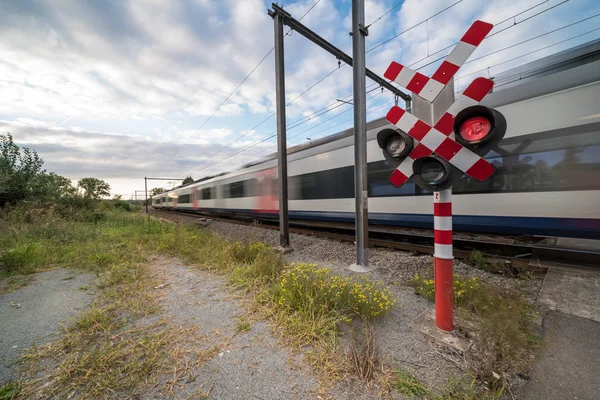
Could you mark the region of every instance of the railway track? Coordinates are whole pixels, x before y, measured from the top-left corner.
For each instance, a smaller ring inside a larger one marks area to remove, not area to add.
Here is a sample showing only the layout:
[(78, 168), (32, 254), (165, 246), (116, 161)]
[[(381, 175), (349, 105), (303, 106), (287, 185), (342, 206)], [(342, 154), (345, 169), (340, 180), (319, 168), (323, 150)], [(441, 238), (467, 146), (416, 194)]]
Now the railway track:
[[(498, 268), (511, 268), (525, 270), (544, 271), (551, 267), (567, 267), (600, 268), (600, 252), (555, 247), (548, 244), (548, 238), (530, 238), (522, 243), (507, 243), (503, 237), (498, 236), (499, 241), (489, 237), (484, 238), (453, 238), (454, 256), (459, 259), (468, 260), (472, 257), (474, 251), (481, 251), (490, 264)], [(433, 236), (400, 232), (395, 232), (387, 227), (372, 226), (369, 230), (369, 246), (374, 247), (382, 247), (426, 254), (433, 254), (434, 249)], [(290, 232), (335, 239), (340, 241), (355, 242), (355, 233), (353, 225), (340, 223), (305, 221), (290, 221)], [(246, 225), (256, 223), (256, 218), (239, 216), (235, 218), (205, 214), (199, 214), (167, 210), (159, 211), (192, 218), (208, 218)], [(279, 230), (277, 220), (260, 220), (260, 226), (266, 229)]]

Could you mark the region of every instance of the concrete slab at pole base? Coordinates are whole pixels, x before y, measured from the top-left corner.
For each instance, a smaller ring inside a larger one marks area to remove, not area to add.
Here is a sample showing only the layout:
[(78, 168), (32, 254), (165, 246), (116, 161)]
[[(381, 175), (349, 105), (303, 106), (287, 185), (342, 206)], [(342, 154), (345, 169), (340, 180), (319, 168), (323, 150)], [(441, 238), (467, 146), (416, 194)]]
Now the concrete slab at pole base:
[(589, 319), (595, 321), (600, 322), (600, 271), (588, 269), (564, 268), (550, 268), (545, 277), (539, 297), (538, 301), (552, 310), (562, 311), (567, 314)]
[(281, 254), (287, 254), (295, 250), (290, 246), (276, 246), (272, 248), (274, 249), (273, 250)]
[(431, 309), (422, 313), (410, 322), (409, 326), (413, 329), (420, 332), (440, 345), (445, 346), (462, 354), (470, 348), (470, 343), (465, 339), (458, 336), (452, 331), (448, 332), (440, 329), (436, 326), (435, 315), (435, 310)]
[(358, 273), (368, 273), (373, 271), (378, 268), (377, 267), (369, 266), (370, 267), (365, 267), (361, 265), (357, 264), (353, 264), (345, 268), (353, 272)]

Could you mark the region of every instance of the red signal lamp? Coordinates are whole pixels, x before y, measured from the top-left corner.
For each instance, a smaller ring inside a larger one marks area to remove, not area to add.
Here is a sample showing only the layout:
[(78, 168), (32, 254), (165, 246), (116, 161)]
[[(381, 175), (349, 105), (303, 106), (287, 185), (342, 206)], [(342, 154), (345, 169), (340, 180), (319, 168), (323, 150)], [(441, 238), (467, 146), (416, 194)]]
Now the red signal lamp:
[(468, 119), (461, 125), (459, 133), (462, 138), (470, 143), (474, 144), (479, 142), (483, 139), (490, 133), (491, 129), (491, 124), (489, 120), (484, 117), (480, 116), (475, 116)]
[(454, 131), (456, 134), (456, 140), (463, 145), (478, 147), (485, 143), (499, 141), (504, 134), (506, 129), (506, 122), (502, 114), (495, 110), (481, 105), (477, 105), (465, 109), (458, 113), (454, 122)]

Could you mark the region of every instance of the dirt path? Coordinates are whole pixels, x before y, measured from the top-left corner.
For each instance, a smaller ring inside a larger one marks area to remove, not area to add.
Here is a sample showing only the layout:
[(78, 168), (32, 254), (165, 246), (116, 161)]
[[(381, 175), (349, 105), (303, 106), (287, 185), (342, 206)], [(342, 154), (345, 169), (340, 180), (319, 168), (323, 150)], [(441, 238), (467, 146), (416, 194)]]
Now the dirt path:
[[(242, 324), (244, 311), (238, 298), (230, 291), (226, 289), (226, 281), (222, 278), (184, 266), (179, 260), (165, 257), (157, 257), (150, 262), (153, 268), (159, 275), (163, 288), (158, 290), (168, 291), (164, 303), (167, 315), (172, 323), (196, 327), (198, 336), (197, 345), (204, 350), (215, 348), (211, 358), (202, 365), (187, 372), (186, 375), (194, 377), (193, 382), (180, 382), (180, 386), (174, 393), (175, 398), (195, 398), (194, 393), (210, 392), (209, 398), (222, 399), (304, 399), (313, 397), (317, 387), (317, 381), (304, 366), (300, 357), (292, 354), (278, 343), (272, 334), (269, 326), (264, 322)], [(246, 331), (237, 329), (237, 327), (250, 328)]]
[(0, 294), (0, 385), (12, 378), (15, 368), (14, 361), (24, 349), (28, 348), (33, 344), (40, 345), (46, 343), (55, 338), (60, 329), (60, 324), (68, 324), (70, 318), (77, 316), (93, 299), (91, 284), (93, 280), (93, 275), (77, 273), (63, 269), (56, 269), (37, 274), (33, 280), (25, 287), (9, 293)]

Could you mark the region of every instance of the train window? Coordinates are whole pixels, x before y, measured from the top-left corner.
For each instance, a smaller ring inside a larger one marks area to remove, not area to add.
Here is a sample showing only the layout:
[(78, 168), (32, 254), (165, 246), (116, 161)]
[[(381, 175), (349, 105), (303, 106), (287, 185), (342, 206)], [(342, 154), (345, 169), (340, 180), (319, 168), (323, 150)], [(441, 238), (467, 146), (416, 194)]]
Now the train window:
[(385, 161), (370, 162), (367, 167), (368, 179), (368, 197), (375, 197), (398, 196), (408, 196), (417, 194), (421, 192), (420, 188), (410, 181), (397, 188), (390, 183), (389, 179), (394, 169), (394, 167)]
[(226, 198), (238, 198), (243, 197), (243, 184), (240, 180), (240, 182), (235, 182), (225, 185)]
[(190, 194), (186, 194), (184, 195), (180, 195), (178, 199), (178, 203), (181, 204), (189, 204), (191, 201), (191, 196)]
[(244, 180), (245, 192), (245, 197), (251, 197), (259, 195), (258, 181), (256, 178), (252, 178), (245, 181)]
[(295, 200), (353, 198), (354, 196), (353, 166), (350, 166), (322, 171), (290, 177), (289, 181), (290, 193), (290, 199)]
[(214, 187), (209, 187), (201, 190), (201, 199), (203, 200), (207, 200), (215, 198), (214, 193)]
[(257, 186), (258, 184), (256, 179), (252, 178), (247, 180), (235, 182), (224, 185), (224, 198), (235, 198), (248, 197), (255, 196), (257, 192)]

